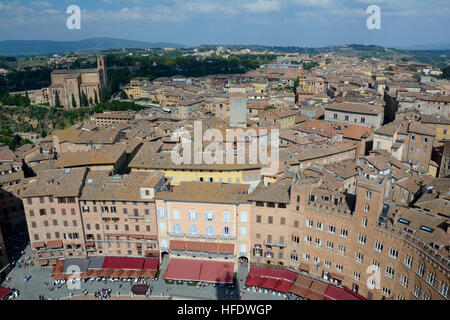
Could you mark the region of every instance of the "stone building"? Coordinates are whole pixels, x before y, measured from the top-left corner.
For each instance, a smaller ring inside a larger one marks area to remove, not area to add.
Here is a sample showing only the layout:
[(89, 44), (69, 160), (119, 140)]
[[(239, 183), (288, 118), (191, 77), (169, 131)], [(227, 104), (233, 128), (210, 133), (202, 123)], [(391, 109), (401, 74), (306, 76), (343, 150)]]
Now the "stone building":
[(51, 106), (55, 106), (56, 94), (58, 94), (60, 105), (67, 109), (73, 108), (72, 96), (74, 100), (77, 108), (82, 107), (82, 99), (83, 93), (85, 94), (89, 105), (95, 104), (95, 100), (100, 101), (100, 91), (107, 87), (107, 74), (106, 57), (102, 56), (97, 56), (97, 68), (95, 69), (54, 70), (51, 74), (51, 84), (48, 90), (49, 101)]

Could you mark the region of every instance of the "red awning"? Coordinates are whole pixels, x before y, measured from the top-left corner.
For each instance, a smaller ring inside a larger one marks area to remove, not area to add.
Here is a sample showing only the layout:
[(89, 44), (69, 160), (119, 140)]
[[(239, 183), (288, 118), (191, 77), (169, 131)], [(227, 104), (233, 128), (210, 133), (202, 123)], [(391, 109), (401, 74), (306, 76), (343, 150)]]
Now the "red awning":
[(144, 258), (121, 257), (105, 257), (103, 262), (102, 269), (124, 269), (141, 270), (144, 264)]
[(40, 241), (32, 243), (32, 247), (34, 248), (38, 248), (46, 246), (45, 245), (44, 241)]
[(8, 288), (4, 287), (1, 287), (0, 285), (0, 300), (2, 299), (10, 293), (12, 292), (12, 290)]
[(44, 259), (42, 260), (38, 260), (36, 263), (37, 265), (42, 266), (47, 266), (49, 264), (49, 260), (48, 259)]
[(175, 240), (170, 240), (169, 250), (185, 250), (185, 241)]
[(153, 270), (146, 269), (142, 270), (142, 271), (140, 275), (140, 277), (145, 278), (153, 278), (151, 279), (155, 278), (157, 271), (158, 270)]
[(199, 281), (202, 262), (200, 260), (186, 259), (171, 259), (167, 268), (164, 278), (170, 280), (198, 281)]
[(358, 298), (342, 289), (332, 285), (328, 285), (327, 289), (325, 291), (325, 298), (327, 298), (330, 300), (359, 300)]
[(230, 262), (210, 261), (206, 260), (184, 259), (171, 259), (166, 272), (163, 278), (170, 280), (199, 281), (213, 283), (233, 283), (234, 263)]
[(285, 293), (289, 292), (289, 290), (292, 284), (292, 282), (284, 280), (278, 280), (275, 287), (275, 291), (282, 292), (280, 293)]
[(217, 243), (207, 242), (203, 242), (202, 245), (202, 252), (212, 253), (216, 253), (218, 252), (219, 244)]
[(144, 264), (143, 267), (144, 270), (157, 270), (159, 265), (159, 261), (158, 259), (150, 258), (145, 258)]
[(262, 280), (262, 279), (260, 276), (252, 274), (249, 274), (247, 277), (245, 284), (245, 286), (248, 286), (257, 287), (261, 286)]
[(357, 293), (346, 287), (344, 287), (344, 291), (345, 291), (350, 294), (354, 296), (360, 300), (368, 300), (365, 297)]
[(299, 270), (302, 271), (309, 273), (309, 265), (305, 263), (300, 263)]
[(63, 247), (63, 243), (62, 240), (50, 240), (52, 241), (47, 241), (47, 248), (61, 248)]
[(218, 248), (219, 253), (226, 254), (234, 254), (234, 244), (219, 243), (219, 250)]
[(331, 273), (330, 276), (331, 278), (343, 281), (344, 280), (344, 276), (336, 273)]
[(63, 272), (64, 262), (63, 260), (58, 260), (56, 263), (55, 267), (53, 269), (51, 274), (53, 275), (56, 274), (61, 274)]
[(210, 261), (202, 261), (201, 270), (199, 280), (203, 282), (216, 283), (233, 283), (234, 263), (230, 262)]
[(267, 277), (263, 277), (261, 286), (264, 288), (272, 290), (275, 290), (276, 285), (277, 281), (277, 279)]
[(187, 251), (192, 251), (201, 252), (201, 242), (190, 241), (186, 241), (185, 243), (185, 247)]
[(298, 274), (294, 272), (288, 270), (257, 266), (251, 266), (249, 275), (247, 277), (245, 285), (248, 286), (261, 286), (264, 288), (273, 290), (285, 293), (288, 292), (291, 286), (297, 278)]
[(87, 241), (86, 244), (86, 246), (95, 246), (95, 242), (93, 241)]

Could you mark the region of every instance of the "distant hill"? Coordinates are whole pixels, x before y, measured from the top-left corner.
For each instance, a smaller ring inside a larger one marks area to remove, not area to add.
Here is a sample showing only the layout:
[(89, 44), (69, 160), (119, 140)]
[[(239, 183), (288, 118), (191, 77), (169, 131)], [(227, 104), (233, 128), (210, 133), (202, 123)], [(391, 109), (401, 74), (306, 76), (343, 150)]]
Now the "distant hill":
[(68, 52), (73, 51), (89, 51), (113, 49), (128, 48), (164, 48), (168, 47), (177, 48), (181, 48), (185, 46), (179, 44), (159, 42), (160, 43), (153, 43), (131, 40), (108, 38), (91, 38), (77, 41), (59, 41), (37, 40), (12, 40), (0, 41), (0, 55), (16, 56), (33, 54), (36, 55), (43, 55)]
[(430, 44), (416, 45), (404, 47), (398, 47), (399, 49), (410, 50), (450, 50), (450, 43), (433, 43), (435, 44)]

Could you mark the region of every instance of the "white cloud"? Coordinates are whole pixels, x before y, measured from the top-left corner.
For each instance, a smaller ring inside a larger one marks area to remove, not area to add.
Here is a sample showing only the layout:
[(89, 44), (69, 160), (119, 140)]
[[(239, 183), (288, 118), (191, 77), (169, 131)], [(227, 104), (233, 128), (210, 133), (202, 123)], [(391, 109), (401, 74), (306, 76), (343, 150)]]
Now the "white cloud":
[(31, 6), (32, 6), (36, 8), (48, 8), (52, 7), (52, 4), (46, 1), (33, 1), (31, 2)]
[(249, 12), (254, 13), (261, 13), (266, 12), (279, 11), (282, 4), (278, 1), (270, 0), (258, 0), (255, 2), (250, 2), (242, 4), (240, 6), (245, 9)]

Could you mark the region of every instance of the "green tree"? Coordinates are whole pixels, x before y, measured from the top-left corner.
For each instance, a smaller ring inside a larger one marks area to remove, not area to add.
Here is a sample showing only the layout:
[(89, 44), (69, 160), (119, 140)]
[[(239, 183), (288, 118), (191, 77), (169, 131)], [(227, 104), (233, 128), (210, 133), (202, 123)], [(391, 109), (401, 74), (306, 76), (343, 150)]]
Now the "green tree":
[(72, 92), (72, 107), (75, 109), (77, 107), (74, 94)]
[(408, 65), (407, 68), (408, 71), (417, 72), (417, 68), (416, 67), (412, 65)]
[(82, 97), (81, 101), (82, 99), (81, 103), (82, 101), (82, 106), (89, 106), (88, 100), (86, 95), (84, 91), (82, 91)]
[(61, 107), (59, 96), (58, 91), (55, 91), (55, 107), (57, 108)]
[(27, 89), (25, 92), (25, 106), (30, 106), (30, 101)]
[(96, 106), (97, 104), (98, 106), (99, 102), (97, 94), (97, 90), (94, 90), (95, 95), (95, 99), (94, 100)]
[(443, 78), (446, 79), (450, 79), (450, 65), (442, 69), (443, 74), (442, 75)]
[(89, 99), (89, 105), (93, 106), (91, 105), (93, 105), (93, 100), (91, 96)]
[(126, 92), (122, 90), (121, 94), (120, 92), (119, 98), (124, 100), (127, 99), (128, 99), (128, 97), (126, 93), (124, 93)]

